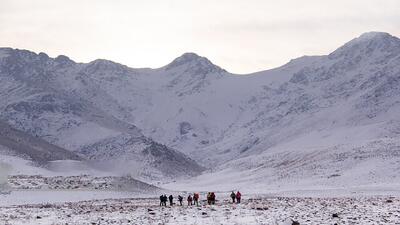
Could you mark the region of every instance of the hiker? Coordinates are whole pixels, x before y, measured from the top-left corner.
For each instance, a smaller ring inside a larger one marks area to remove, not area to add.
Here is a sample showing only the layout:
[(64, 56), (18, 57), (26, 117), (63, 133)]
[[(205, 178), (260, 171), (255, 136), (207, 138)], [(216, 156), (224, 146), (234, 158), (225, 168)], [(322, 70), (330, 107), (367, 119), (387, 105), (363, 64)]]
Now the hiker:
[(199, 206), (199, 193), (194, 193), (193, 197), (194, 203), (196, 206)]
[(191, 195), (189, 193), (188, 199), (187, 197), (188, 205), (189, 206), (193, 205), (192, 204), (192, 200), (193, 200)]
[(167, 202), (168, 199), (166, 195), (164, 193), (163, 198), (163, 205), (166, 206)]
[(161, 195), (160, 198), (160, 206), (166, 206), (166, 202), (167, 200), (166, 199), (166, 195)]
[(215, 199), (216, 197), (214, 192), (208, 192), (207, 196), (207, 200), (209, 205), (215, 204)]
[(178, 200), (180, 204), (181, 207), (182, 205), (183, 197), (180, 195), (178, 195)]
[(241, 194), (238, 190), (236, 194), (237, 203), (239, 204), (241, 201)]
[(233, 190), (230, 195), (230, 196), (232, 199), (232, 203), (235, 203), (236, 195)]
[(170, 203), (170, 206), (173, 206), (173, 197), (171, 194), (168, 198)]
[(163, 198), (164, 200), (163, 195), (160, 195), (159, 199), (160, 197), (160, 206), (163, 206), (163, 200), (164, 202)]
[(214, 206), (216, 199), (216, 197), (214, 192), (211, 192), (211, 197), (210, 195), (211, 199), (211, 204), (213, 204)]

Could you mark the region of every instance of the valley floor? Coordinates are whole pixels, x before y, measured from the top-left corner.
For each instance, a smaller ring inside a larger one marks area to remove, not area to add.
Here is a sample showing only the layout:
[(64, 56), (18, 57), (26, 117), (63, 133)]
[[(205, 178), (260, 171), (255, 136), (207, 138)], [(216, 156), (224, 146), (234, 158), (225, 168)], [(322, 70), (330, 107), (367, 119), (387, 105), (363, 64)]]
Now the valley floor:
[(225, 200), (217, 202), (214, 206), (203, 205), (198, 207), (194, 206), (187, 206), (159, 207), (157, 198), (127, 198), (83, 201), (63, 203), (43, 204), (9, 205), (0, 207), (0, 224), (97, 224), (223, 224), (279, 224), (283, 225), (292, 224), (292, 219), (302, 224), (395, 224), (400, 224), (400, 198), (396, 197), (359, 197), (323, 198), (291, 197), (269, 197), (245, 199), (242, 204), (233, 204)]

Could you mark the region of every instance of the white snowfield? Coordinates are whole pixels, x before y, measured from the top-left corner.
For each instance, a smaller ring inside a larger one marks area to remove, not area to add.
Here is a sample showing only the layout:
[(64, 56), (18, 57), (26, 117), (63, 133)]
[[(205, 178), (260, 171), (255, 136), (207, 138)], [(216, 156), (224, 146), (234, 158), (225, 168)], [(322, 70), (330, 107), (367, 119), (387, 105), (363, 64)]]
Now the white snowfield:
[[(321, 195), (326, 196), (372, 194), (393, 194), (400, 197), (399, 166), (399, 141), (387, 138), (368, 142), (336, 145), (324, 147), (320, 146), (297, 147), (288, 143), (280, 149), (272, 147), (269, 151), (230, 162), (215, 170), (190, 179), (185, 179), (163, 185), (166, 189), (197, 191), (216, 190), (221, 191), (242, 190), (248, 193), (283, 193), (311, 194), (311, 196)], [(314, 144), (318, 145), (317, 140)]]

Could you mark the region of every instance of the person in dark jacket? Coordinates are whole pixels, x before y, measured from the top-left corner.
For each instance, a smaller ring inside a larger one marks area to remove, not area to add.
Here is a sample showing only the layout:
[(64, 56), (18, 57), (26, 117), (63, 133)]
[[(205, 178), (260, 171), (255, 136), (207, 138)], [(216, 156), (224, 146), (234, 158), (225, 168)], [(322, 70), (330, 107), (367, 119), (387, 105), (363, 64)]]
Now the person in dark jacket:
[(163, 205), (166, 206), (168, 198), (164, 193), (163, 198)]
[(173, 197), (171, 194), (168, 198), (169, 200), (170, 206), (173, 206)]
[(187, 197), (188, 206), (191, 206), (192, 205), (192, 201), (193, 199), (191, 195), (189, 193), (188, 199)]
[(236, 197), (236, 195), (233, 190), (230, 195), (231, 199), (232, 199), (232, 203), (235, 203)]
[(216, 198), (216, 196), (214, 192), (209, 192), (207, 195), (207, 200), (209, 205), (211, 205), (215, 204)]
[(164, 198), (163, 195), (160, 195), (159, 199), (160, 197), (160, 206), (163, 206), (164, 202)]
[(160, 206), (166, 206), (167, 199), (166, 195), (161, 195), (160, 198)]
[(181, 207), (182, 205), (183, 197), (180, 195), (178, 195), (178, 200), (180, 204)]
[(211, 204), (214, 205), (216, 201), (216, 196), (214, 192), (211, 192)]

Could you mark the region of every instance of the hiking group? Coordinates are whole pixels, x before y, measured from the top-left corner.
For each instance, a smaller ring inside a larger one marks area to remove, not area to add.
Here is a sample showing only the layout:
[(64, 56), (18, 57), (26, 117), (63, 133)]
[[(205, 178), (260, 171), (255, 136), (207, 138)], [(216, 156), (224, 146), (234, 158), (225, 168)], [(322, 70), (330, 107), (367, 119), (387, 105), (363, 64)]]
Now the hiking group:
[(199, 193), (195, 193), (194, 192), (193, 197), (189, 194), (189, 196), (187, 198), (188, 206), (194, 205), (199, 206)]
[(237, 203), (240, 203), (241, 201), (241, 194), (238, 190), (236, 194), (234, 192), (233, 190), (230, 196), (232, 200), (233, 203), (235, 203), (235, 199)]
[[(193, 193), (193, 195), (189, 194), (187, 198), (186, 199), (187, 201), (187, 205), (190, 206), (194, 205), (199, 206), (200, 194), (198, 193)], [(175, 198), (171, 195), (168, 198), (165, 194), (160, 196), (160, 206), (166, 206), (167, 204), (168, 199), (169, 201), (170, 207), (174, 205), (173, 199)], [(232, 203), (240, 203), (241, 201), (241, 194), (238, 190), (236, 194), (233, 190), (230, 196), (232, 200)], [(216, 201), (216, 196), (214, 192), (208, 192), (206, 198), (207, 196), (207, 203), (210, 205), (214, 205)], [(178, 195), (178, 201), (180, 206), (183, 206), (183, 200), (184, 198), (180, 195)]]

